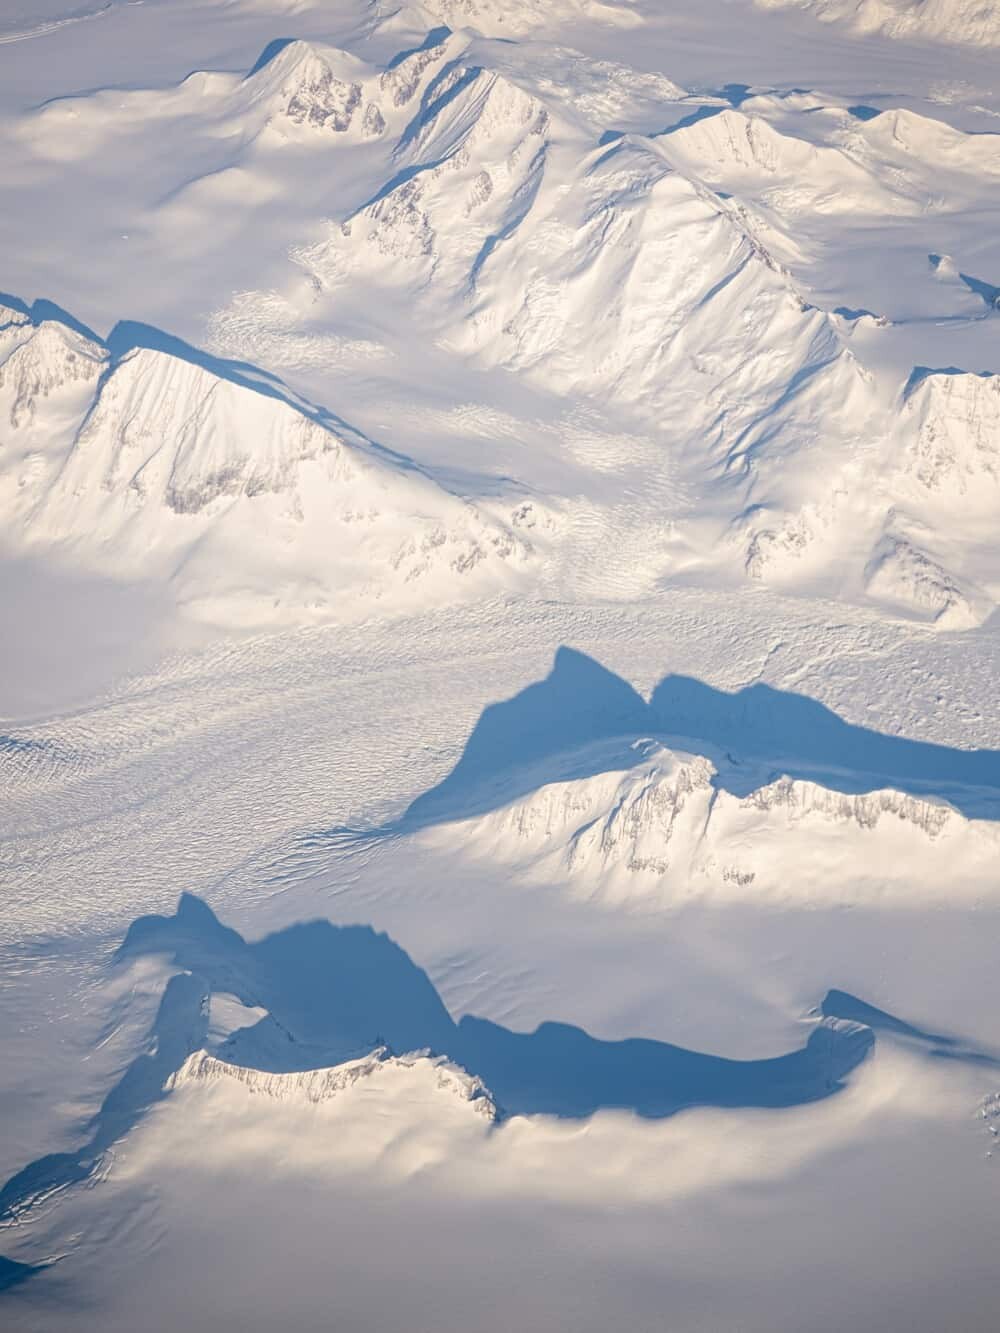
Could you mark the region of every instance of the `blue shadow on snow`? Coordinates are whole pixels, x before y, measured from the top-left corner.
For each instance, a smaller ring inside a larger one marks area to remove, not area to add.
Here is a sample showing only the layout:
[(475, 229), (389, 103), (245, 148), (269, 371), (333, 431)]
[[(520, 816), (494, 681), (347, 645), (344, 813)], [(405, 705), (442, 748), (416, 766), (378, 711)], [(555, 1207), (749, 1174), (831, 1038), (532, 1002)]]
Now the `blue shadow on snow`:
[(884, 733), (848, 723), (818, 701), (758, 683), (730, 694), (686, 675), (664, 676), (647, 701), (627, 682), (584, 653), (561, 646), (548, 677), (483, 710), (454, 769), (438, 785), (415, 799), (395, 827), (395, 832), (495, 809), (548, 783), (632, 766), (636, 761), (635, 740), (651, 737), (710, 758), (717, 766), (716, 786), (741, 797), (781, 776), (808, 780), (853, 795), (887, 787), (922, 798), (945, 800), (970, 818), (1000, 818), (1000, 751), (959, 749)]
[(189, 1055), (207, 1045), (209, 1001), (214, 993), (235, 996), (244, 1006), (264, 1008), (267, 1016), (230, 1034), (213, 1053), (237, 1066), (282, 1073), (329, 1067), (385, 1046), (397, 1054), (426, 1051), (447, 1058), (478, 1078), (495, 1099), (502, 1116), (540, 1114), (579, 1119), (613, 1107), (647, 1118), (664, 1118), (690, 1106), (777, 1108), (805, 1104), (834, 1094), (873, 1047), (872, 1030), (847, 1018), (821, 1017), (800, 1049), (769, 1059), (740, 1062), (650, 1039), (600, 1040), (569, 1024), (545, 1022), (533, 1032), (516, 1032), (473, 1015), (454, 1021), (427, 975), (393, 939), (366, 926), (335, 926), (324, 919), (296, 925), (250, 943), (222, 924), (203, 901), (184, 893), (173, 917), (145, 916), (132, 924), (117, 957), (125, 963), (148, 955), (166, 955), (181, 970), (168, 981), (147, 1045), (152, 1053), (139, 1055), (108, 1094), (91, 1124), (89, 1141), (77, 1152), (46, 1155), (15, 1174), (0, 1191), (0, 1220), (14, 1221), (37, 1200), (90, 1178), (105, 1152), (166, 1095), (165, 1086)]

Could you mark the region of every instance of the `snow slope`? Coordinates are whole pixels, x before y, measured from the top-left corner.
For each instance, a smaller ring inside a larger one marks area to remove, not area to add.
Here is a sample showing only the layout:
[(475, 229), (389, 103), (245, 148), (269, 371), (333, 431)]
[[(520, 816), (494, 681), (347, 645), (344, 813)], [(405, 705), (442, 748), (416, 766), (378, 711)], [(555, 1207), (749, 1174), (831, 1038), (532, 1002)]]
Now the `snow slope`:
[(994, 1019), (1000, 818), (996, 522), (1000, 511), (1000, 102), (990, 7), (752, 3), (748, 0), (140, 0), (18, 0), (0, 19), (0, 294), (0, 351), (0, 780), (4, 801), (0, 935), (0, 1320), (5, 1330), (313, 1329), (573, 1333), (832, 1333), (871, 1327), (993, 1333), (999, 1060)]
[(470, 28), (489, 37), (527, 36), (537, 29), (587, 20), (629, 26), (639, 23), (629, 0), (555, 0), (551, 3), (541, 0), (425, 0), (424, 8), (454, 28)]
[[(992, 609), (994, 592), (984, 592), (975, 549), (982, 530), (961, 529), (972, 550), (934, 551), (934, 536), (955, 534), (952, 513), (915, 517), (932, 550), (909, 533), (913, 559), (876, 578), (888, 541), (899, 540), (900, 482), (893, 452), (909, 452), (913, 418), (876, 382), (850, 349), (844, 319), (808, 301), (786, 265), (800, 257), (790, 226), (804, 212), (926, 216), (929, 162), (957, 177), (954, 199), (984, 172), (997, 174), (991, 136), (971, 138), (900, 111), (860, 123), (846, 111), (824, 112), (829, 143), (816, 145), (733, 109), (698, 118), (657, 139), (627, 134), (589, 151), (552, 106), (459, 54), (429, 84), (418, 112), (395, 139), (394, 173), (364, 206), (331, 228), (327, 239), (294, 252), (323, 300), (334, 301), (361, 285), (386, 300), (400, 290), (427, 312), (444, 350), (511, 372), (556, 394), (618, 405), (657, 434), (664, 459), (687, 500), (675, 510), (678, 539), (664, 573), (744, 572), (789, 588), (837, 578), (841, 592), (878, 599), (891, 610), (950, 627), (978, 623)], [(873, 449), (881, 452), (883, 484), (873, 492), (866, 474)]]
[(293, 1073), (272, 1073), (220, 1060), (203, 1050), (194, 1052), (167, 1082), (168, 1091), (175, 1092), (193, 1084), (232, 1080), (241, 1084), (252, 1094), (283, 1102), (319, 1104), (348, 1090), (361, 1080), (372, 1079), (411, 1083), (408, 1100), (413, 1100), (415, 1089), (424, 1084), (424, 1095), (435, 1099), (442, 1091), (470, 1103), (475, 1113), (489, 1121), (495, 1120), (498, 1111), (480, 1083), (438, 1057), (397, 1057), (380, 1048), (368, 1056), (337, 1066)]
[(647, 741), (634, 743), (635, 763), (623, 772), (606, 766), (608, 756), (575, 754), (572, 761), (596, 775), (549, 783), (494, 811), (418, 835), (430, 846), (444, 849), (457, 839), (484, 863), (510, 866), (531, 884), (565, 884), (570, 895), (611, 905), (677, 906), (693, 901), (811, 904), (897, 902), (912, 905), (923, 898), (979, 897), (999, 849), (994, 824), (967, 820), (946, 804), (887, 789), (850, 794), (783, 775), (739, 795), (747, 780), (732, 790), (710, 760)]
[(1000, 45), (1000, 8), (991, 0), (859, 0), (788, 0), (754, 0), (762, 8), (791, 8), (802, 9), (822, 22), (842, 25), (859, 34), (882, 33), (894, 38), (907, 38), (951, 44)]
[[(526, 376), (563, 395), (586, 394), (624, 404), (659, 426), (667, 455), (696, 454), (694, 465), (713, 474), (745, 463), (764, 434), (797, 433), (804, 443), (816, 434), (816, 406), (823, 394), (864, 418), (859, 377), (829, 320), (807, 306), (763, 245), (746, 215), (672, 169), (654, 141), (629, 137), (580, 155), (560, 151), (547, 109), (503, 78), (456, 62), (398, 141), (395, 155), (405, 166), (372, 202), (331, 231), (330, 238), (296, 256), (327, 292), (360, 275), (377, 285), (401, 283), (459, 317), (441, 335), (446, 347)], [(788, 382), (815, 380), (818, 387), (785, 394)], [(604, 314), (596, 326), (584, 316), (595, 301)]]
[(132, 329), (153, 345), (129, 344), (130, 331), (123, 326), (112, 335), (113, 350), (51, 319), (36, 324), (13, 310), (4, 325), (0, 384), (6, 426), (2, 499), (8, 543), (51, 550), (93, 569), (167, 578), (179, 599), (212, 620), (246, 622), (334, 612), (341, 617), (366, 613), (373, 601), (398, 606), (406, 600), (458, 596), (469, 583), (480, 594), (508, 584), (530, 558), (530, 547), (515, 531), (530, 505), (497, 517), (446, 491), (409, 460), (390, 455), (329, 414), (296, 400), (275, 379), (207, 359), (173, 340)]
[[(996, 134), (971, 134), (900, 106), (880, 112), (803, 90), (691, 95), (672, 80), (540, 42), (501, 41), (436, 25), (401, 50), (397, 44), (425, 15), (377, 16), (372, 31), (392, 54), (377, 61), (320, 41), (273, 41), (246, 75), (198, 72), (171, 88), (104, 92), (52, 102), (17, 125), (16, 144), (32, 163), (89, 162), (96, 142), (127, 160), (140, 149), (136, 125), (155, 124), (193, 144), (182, 167), (166, 148), (153, 165), (160, 198), (142, 203), (142, 242), (156, 250), (171, 231), (203, 250), (218, 218), (250, 198), (291, 243), (262, 255), (273, 285), (238, 289), (207, 313), (207, 344), (225, 356), (277, 368), (312, 401), (327, 401), (331, 373), (343, 415), (470, 498), (502, 560), (483, 586), (505, 587), (524, 550), (525, 533), (510, 534), (518, 504), (497, 510), (496, 493), (533, 500), (535, 572), (556, 595), (649, 596), (667, 580), (735, 585), (749, 578), (786, 591), (866, 602), (942, 629), (968, 628), (988, 618), (999, 594), (988, 551), (994, 506), (916, 487), (911, 462), (927, 432), (907, 386), (916, 338), (926, 367), (953, 365), (942, 329), (992, 338), (990, 287), (948, 257), (966, 243), (965, 216), (1000, 197)], [(275, 563), (277, 619), (345, 613), (350, 597), (333, 608), (327, 589), (343, 582), (313, 539), (295, 537), (299, 572)], [(922, 249), (919, 310), (885, 313), (879, 287), (903, 226), (902, 266)], [(954, 449), (979, 454), (992, 429), (987, 400), (971, 409), (965, 439), (952, 419)], [(429, 538), (447, 534), (453, 573), (485, 548), (477, 535), (458, 537), (449, 518)], [(853, 254), (885, 235), (879, 271), (852, 272)], [(262, 623), (267, 597), (253, 574), (254, 623)], [(470, 376), (488, 400), (470, 403), (459, 386)], [(413, 311), (422, 325), (419, 347), (404, 335)], [(231, 248), (216, 242), (218, 267), (232, 265)], [(408, 558), (382, 544), (377, 563)], [(289, 215), (279, 202), (293, 195), (302, 203)], [(931, 254), (931, 225), (947, 244)], [(348, 583), (382, 591), (383, 579)], [(848, 283), (849, 304), (829, 289)]]

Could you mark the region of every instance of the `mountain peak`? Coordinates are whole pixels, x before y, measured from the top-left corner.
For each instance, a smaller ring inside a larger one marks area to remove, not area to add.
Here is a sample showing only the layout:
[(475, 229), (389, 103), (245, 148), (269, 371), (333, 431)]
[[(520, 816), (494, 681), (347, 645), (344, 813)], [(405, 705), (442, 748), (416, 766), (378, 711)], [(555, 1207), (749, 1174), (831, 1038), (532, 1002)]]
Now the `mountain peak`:
[(362, 101), (365, 66), (354, 57), (333, 48), (321, 48), (303, 40), (293, 40), (278, 46), (269, 57), (267, 49), (245, 81), (258, 95), (263, 94), (272, 106), (274, 116), (289, 126), (338, 133), (347, 132), (355, 122)]

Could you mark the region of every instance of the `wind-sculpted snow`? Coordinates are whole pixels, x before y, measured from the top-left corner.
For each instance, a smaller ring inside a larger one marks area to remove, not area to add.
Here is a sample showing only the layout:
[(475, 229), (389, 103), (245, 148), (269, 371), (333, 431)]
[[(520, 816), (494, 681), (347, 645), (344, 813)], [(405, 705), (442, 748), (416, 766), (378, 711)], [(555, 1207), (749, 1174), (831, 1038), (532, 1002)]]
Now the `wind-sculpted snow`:
[(209, 618), (259, 619), (284, 602), (293, 616), (325, 611), (348, 616), (360, 600), (397, 598), (418, 580), (433, 585), (432, 598), (453, 595), (466, 582), (495, 587), (529, 559), (530, 546), (513, 530), (531, 508), (523, 506), (506, 522), (446, 491), (409, 460), (392, 456), (331, 415), (296, 400), (272, 377), (239, 371), (138, 326), (119, 326), (106, 347), (50, 320), (40, 324), (12, 323), (4, 331), (10, 349), (0, 367), (0, 393), (8, 397), (5, 473), (9, 538), (37, 548), (68, 543), (81, 561), (96, 569), (117, 568), (126, 554), (134, 573), (172, 577), (182, 599), (204, 607)]

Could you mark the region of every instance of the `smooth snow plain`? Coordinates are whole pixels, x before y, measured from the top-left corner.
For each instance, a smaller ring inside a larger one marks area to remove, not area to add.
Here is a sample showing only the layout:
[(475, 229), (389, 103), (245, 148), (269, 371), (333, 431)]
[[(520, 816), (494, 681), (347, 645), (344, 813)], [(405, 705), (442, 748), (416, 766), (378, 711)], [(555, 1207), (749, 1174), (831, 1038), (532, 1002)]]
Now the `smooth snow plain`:
[(994, 1329), (1000, 1053), (995, 1014), (1000, 778), (997, 519), (1000, 515), (1000, 15), (987, 4), (786, 5), (736, 0), (666, 7), (643, 0), (430, 0), (425, 6), (300, 0), (49, 0), (0, 13), (0, 128), (8, 206), (0, 215), (0, 759), (3, 775), (0, 1074), (0, 1303), (10, 1329), (195, 1329), (800, 1331)]

